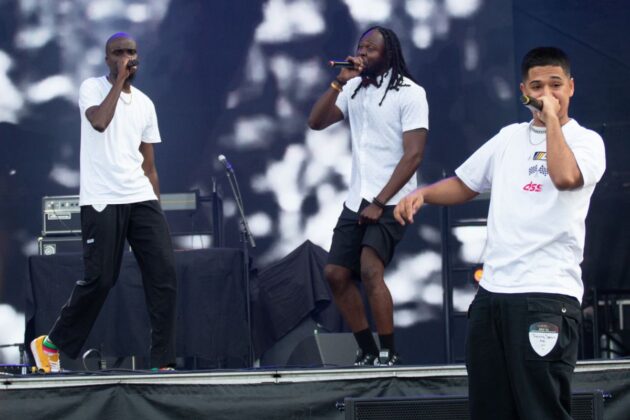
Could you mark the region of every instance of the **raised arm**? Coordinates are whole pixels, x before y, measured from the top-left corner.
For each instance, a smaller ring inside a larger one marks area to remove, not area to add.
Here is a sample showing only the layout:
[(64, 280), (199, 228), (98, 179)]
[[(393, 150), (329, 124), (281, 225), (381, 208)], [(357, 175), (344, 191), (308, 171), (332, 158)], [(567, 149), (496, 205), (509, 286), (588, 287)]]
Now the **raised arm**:
[(314, 105), (309, 116), (308, 124), (311, 129), (316, 130), (322, 130), (337, 122), (343, 120), (344, 116), (340, 109), (335, 105), (339, 92), (331, 87), (320, 97)]
[(86, 110), (85, 114), (92, 127), (99, 132), (104, 132), (111, 122), (115, 112), (120, 95), (124, 87), (125, 82), (133, 70), (126, 67), (130, 57), (122, 58), (118, 63), (118, 76), (115, 80), (110, 91), (100, 105), (91, 107)]
[(419, 188), (405, 197), (399, 202), (394, 210), (394, 218), (402, 225), (414, 222), (413, 217), (424, 203), (439, 205), (452, 205), (464, 203), (476, 197), (479, 194), (469, 188), (456, 176), (454, 176), (424, 187)]
[(337, 98), (347, 81), (359, 75), (363, 70), (363, 61), (358, 57), (347, 57), (347, 60), (355, 64), (355, 68), (343, 68), (339, 74), (326, 91), (316, 102), (313, 107), (309, 116), (308, 123), (309, 127), (314, 130), (322, 130), (337, 122), (343, 120), (344, 116), (341, 110), (335, 105)]
[(584, 184), (584, 180), (574, 154), (567, 144), (563, 134), (561, 124), (557, 114), (560, 107), (559, 101), (551, 95), (546, 95), (538, 99), (543, 100), (543, 112), (537, 112), (539, 118), (544, 122), (547, 129), (547, 166), (550, 178), (554, 185), (559, 190), (570, 190), (578, 188)]

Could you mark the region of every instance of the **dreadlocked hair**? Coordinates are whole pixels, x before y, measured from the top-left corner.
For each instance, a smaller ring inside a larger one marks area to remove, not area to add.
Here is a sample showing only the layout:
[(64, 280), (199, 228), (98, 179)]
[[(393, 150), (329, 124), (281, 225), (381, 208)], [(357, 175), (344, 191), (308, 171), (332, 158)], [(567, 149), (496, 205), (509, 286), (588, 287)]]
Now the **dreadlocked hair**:
[[(398, 90), (402, 87), (411, 85), (404, 83), (404, 76), (416, 83), (416, 80), (411, 76), (404, 58), (399, 40), (395, 32), (390, 29), (379, 26), (374, 26), (365, 31), (360, 38), (361, 39), (368, 33), (373, 30), (379, 31), (383, 37), (384, 41), (384, 46), (385, 56), (388, 67), (392, 73), (384, 94), (378, 106), (381, 106), (389, 90)], [(351, 99), (353, 99), (364, 84), (360, 83), (352, 94)], [(382, 75), (381, 80), (378, 86), (382, 83)]]

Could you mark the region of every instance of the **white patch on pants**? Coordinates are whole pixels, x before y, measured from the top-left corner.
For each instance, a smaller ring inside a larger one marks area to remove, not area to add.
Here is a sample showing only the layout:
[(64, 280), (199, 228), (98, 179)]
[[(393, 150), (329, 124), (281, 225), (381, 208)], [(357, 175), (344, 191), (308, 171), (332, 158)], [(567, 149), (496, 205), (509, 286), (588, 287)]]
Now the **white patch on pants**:
[(559, 336), (559, 327), (553, 324), (546, 322), (536, 322), (538, 323), (531, 324), (529, 328), (529, 342), (533, 349), (539, 356), (543, 357), (550, 353), (556, 344)]

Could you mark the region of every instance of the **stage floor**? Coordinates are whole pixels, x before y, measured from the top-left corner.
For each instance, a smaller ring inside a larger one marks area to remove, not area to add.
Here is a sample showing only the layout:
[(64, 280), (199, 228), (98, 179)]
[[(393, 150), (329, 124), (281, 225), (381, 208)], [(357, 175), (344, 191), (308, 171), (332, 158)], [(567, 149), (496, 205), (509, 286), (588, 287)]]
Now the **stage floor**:
[[(40, 418), (87, 419), (197, 418), (228, 419), (343, 419), (345, 414), (336, 407), (348, 397), (466, 396), (468, 390), (465, 365), (443, 366), (420, 366), (348, 368), (272, 369), (193, 371), (182, 371), (155, 373), (142, 371), (71, 372), (55, 375), (30, 374), (26, 375), (3, 375), (0, 390), (0, 419), (36, 419)], [(630, 360), (578, 362), (573, 386), (575, 391), (603, 390), (608, 397), (605, 404), (605, 419), (628, 419), (630, 410)]]

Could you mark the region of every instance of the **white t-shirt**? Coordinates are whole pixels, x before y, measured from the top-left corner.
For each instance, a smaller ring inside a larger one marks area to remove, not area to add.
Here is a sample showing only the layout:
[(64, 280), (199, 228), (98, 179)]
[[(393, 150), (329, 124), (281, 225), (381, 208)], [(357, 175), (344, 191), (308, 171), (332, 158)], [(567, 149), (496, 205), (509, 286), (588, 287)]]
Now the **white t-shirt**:
[[(391, 76), (391, 69), (384, 78), (379, 88), (373, 85), (360, 88), (354, 99), (350, 98), (361, 81), (360, 76), (349, 80), (336, 100), (336, 105), (348, 120), (351, 128), (352, 156), (352, 169), (349, 193), (345, 205), (352, 211), (358, 211), (362, 198), (370, 201), (380, 193), (390, 179), (403, 154), (403, 132), (421, 128), (428, 128), (428, 107), (425, 90), (408, 78), (403, 79), (406, 85), (396, 90), (389, 90), (383, 104), (379, 106)], [(388, 201), (387, 205), (395, 205), (405, 196), (416, 188), (417, 184), (416, 176), (412, 176), (405, 186)]]
[(565, 138), (576, 159), (584, 180), (584, 185), (576, 190), (562, 191), (556, 189), (548, 174), (546, 156), (546, 133), (542, 127), (530, 127), (530, 123), (513, 124), (504, 128), (478, 150), (456, 170), (456, 174), (468, 187), (477, 192), (492, 191), (488, 219), (488, 235), (483, 277), (480, 286), (494, 293), (528, 293), (533, 292), (563, 294), (582, 300), (583, 290), (580, 264), (583, 258), (585, 234), (585, 220), (595, 185), (601, 178), (605, 169), (605, 151), (603, 141), (597, 133), (582, 127), (575, 120), (571, 120), (561, 128)]
[(154, 104), (143, 92), (132, 86), (130, 94), (121, 93), (112, 121), (102, 134), (92, 127), (85, 114), (87, 108), (100, 105), (112, 87), (105, 76), (97, 78), (89, 78), (82, 83), (79, 93), (79, 104), (81, 120), (80, 185), (80, 205), (92, 205), (125, 204), (157, 199), (150, 182), (142, 170), (143, 157), (139, 150), (141, 142), (148, 143), (161, 143)]

